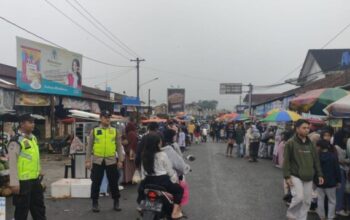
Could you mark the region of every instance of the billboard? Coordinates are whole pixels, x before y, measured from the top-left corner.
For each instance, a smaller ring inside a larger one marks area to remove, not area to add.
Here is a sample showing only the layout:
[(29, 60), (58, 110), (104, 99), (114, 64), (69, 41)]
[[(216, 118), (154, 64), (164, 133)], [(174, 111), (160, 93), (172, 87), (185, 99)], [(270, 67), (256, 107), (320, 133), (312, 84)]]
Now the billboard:
[(39, 93), (74, 96), (81, 96), (82, 80), (82, 55), (65, 50), (17, 37), (17, 87), (24, 91)]
[(185, 89), (168, 89), (168, 113), (170, 113), (183, 112), (185, 108)]

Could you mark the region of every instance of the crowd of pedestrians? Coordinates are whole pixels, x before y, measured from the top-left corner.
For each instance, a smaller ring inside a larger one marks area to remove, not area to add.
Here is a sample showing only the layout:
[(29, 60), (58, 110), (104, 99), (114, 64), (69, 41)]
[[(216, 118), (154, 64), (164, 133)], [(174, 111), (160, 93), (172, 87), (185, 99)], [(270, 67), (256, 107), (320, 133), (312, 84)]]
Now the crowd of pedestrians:
[(236, 148), (236, 158), (245, 157), (250, 162), (256, 162), (260, 159), (265, 159), (272, 160), (274, 166), (283, 169), (284, 181), (283, 185), (285, 193), (285, 200), (288, 207), (287, 215), (288, 219), (306, 220), (309, 211), (315, 211), (321, 219), (335, 219), (336, 215), (343, 216), (350, 216), (350, 126), (344, 124), (343, 128), (336, 130), (330, 127), (326, 126), (315, 128), (311, 126), (309, 121), (302, 119), (294, 123), (287, 123), (270, 126), (261, 123), (239, 122), (222, 123), (214, 121), (210, 124), (210, 135), (213, 142), (227, 143), (226, 156), (231, 158), (233, 155), (232, 151)]

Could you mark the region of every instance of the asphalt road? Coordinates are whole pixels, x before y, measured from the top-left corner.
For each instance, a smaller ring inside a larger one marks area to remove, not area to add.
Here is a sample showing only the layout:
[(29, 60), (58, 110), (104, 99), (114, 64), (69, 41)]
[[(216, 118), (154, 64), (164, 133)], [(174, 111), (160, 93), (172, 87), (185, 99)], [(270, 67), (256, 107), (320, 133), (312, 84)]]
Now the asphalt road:
[[(279, 220), (286, 219), (285, 216), (286, 207), (282, 201), (282, 174), (280, 170), (272, 166), (271, 161), (261, 160), (257, 163), (251, 164), (244, 159), (236, 158), (228, 158), (224, 156), (225, 144), (216, 144), (208, 143), (203, 145), (192, 146), (186, 154), (192, 154), (196, 156), (196, 161), (190, 162), (193, 172), (188, 175), (187, 179), (190, 185), (190, 204), (184, 208), (185, 213), (188, 215), (189, 219), (200, 220)], [(90, 211), (91, 203), (89, 199), (71, 199), (57, 200), (47, 199), (46, 202), (48, 220), (76, 220), (80, 219), (89, 220), (97, 219), (109, 220), (122, 219), (128, 220), (137, 219), (138, 215), (135, 208), (136, 192), (136, 186), (127, 186), (126, 190), (122, 191), (122, 195), (121, 206), (124, 210), (118, 213), (112, 210), (112, 200), (109, 198), (100, 198), (101, 213), (95, 214)], [(13, 207), (8, 203), (7, 207), (8, 219), (12, 219)], [(319, 219), (314, 216), (310, 216), (308, 220), (315, 219)]]

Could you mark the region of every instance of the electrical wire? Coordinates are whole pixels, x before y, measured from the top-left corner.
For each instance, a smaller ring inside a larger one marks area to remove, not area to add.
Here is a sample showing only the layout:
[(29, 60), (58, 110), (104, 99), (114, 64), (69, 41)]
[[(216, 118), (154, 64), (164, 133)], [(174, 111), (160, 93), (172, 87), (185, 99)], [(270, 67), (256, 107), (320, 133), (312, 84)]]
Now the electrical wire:
[[(323, 49), (325, 48), (335, 40), (344, 32), (350, 27), (350, 23), (348, 24), (338, 32), (328, 41), (319, 49)], [(299, 65), (291, 71), (287, 73), (287, 74), (277, 81), (278, 82), (284, 79), (295, 72), (296, 71), (301, 67), (304, 65), (302, 64)]]
[[(20, 29), (25, 32), (42, 40), (56, 47), (69, 51), (69, 50), (60, 45), (49, 40), (19, 25), (1, 16), (0, 15), (0, 19), (11, 25)], [(120, 65), (109, 63), (102, 61), (98, 60), (98, 59), (83, 55), (84, 58), (95, 62), (109, 66), (121, 68), (129, 68), (133, 66)]]
[(132, 70), (134, 70), (132, 68), (128, 70), (115, 77), (113, 77), (103, 82), (101, 82), (97, 84), (94, 85), (100, 85), (104, 83), (108, 84), (106, 83), (109, 81), (114, 80), (122, 77), (126, 75)]
[[(111, 72), (103, 74), (99, 74), (98, 76), (86, 77), (84, 77), (84, 80), (89, 80), (101, 78), (102, 75), (108, 75), (106, 76), (113, 74), (124, 74), (125, 72), (126, 71), (119, 72), (120, 71), (116, 72)], [(127, 71), (132, 70), (135, 68), (133, 67), (129, 67), (131, 68), (126, 70)]]
[(124, 48), (131, 52), (135, 57), (140, 57), (140, 58), (142, 57), (137, 54), (139, 53), (137, 53), (129, 47), (114, 34), (94, 16), (77, 0), (72, 0), (87, 14), (98, 24), (112, 37), (122, 45), (124, 46)]
[(177, 77), (180, 76), (188, 78), (202, 80), (214, 82), (221, 82), (216, 79), (203, 77), (191, 76), (192, 75), (183, 74), (171, 71), (167, 71), (157, 68), (150, 67), (144, 66), (143, 68), (157, 71), (157, 73), (169, 75), (173, 77)]
[(338, 70), (340, 66), (340, 64), (338, 64), (334, 66), (325, 70), (322, 70), (311, 73), (302, 77), (296, 78), (298, 79), (291, 80), (287, 82), (280, 83), (271, 85), (262, 85), (254, 86), (254, 88), (266, 88), (264, 89), (276, 87), (284, 85), (294, 83), (292, 82), (297, 82), (301, 80), (305, 79), (311, 76), (321, 73), (326, 73), (330, 71)]
[(122, 49), (130, 55), (132, 56), (136, 56), (127, 50), (114, 39), (109, 35), (100, 27), (97, 25), (88, 17), (83, 13), (73, 4), (68, 0), (65, 1), (76, 11), (90, 23), (103, 34), (109, 39), (116, 45)]
[(120, 52), (115, 49), (111, 46), (106, 43), (98, 37), (92, 33), (88, 30), (73, 19), (57, 7), (51, 2), (47, 0), (44, 0), (45, 2), (62, 15), (78, 27), (92, 37), (97, 41), (104, 45), (104, 46), (122, 57), (127, 60), (129, 60), (131, 59)]

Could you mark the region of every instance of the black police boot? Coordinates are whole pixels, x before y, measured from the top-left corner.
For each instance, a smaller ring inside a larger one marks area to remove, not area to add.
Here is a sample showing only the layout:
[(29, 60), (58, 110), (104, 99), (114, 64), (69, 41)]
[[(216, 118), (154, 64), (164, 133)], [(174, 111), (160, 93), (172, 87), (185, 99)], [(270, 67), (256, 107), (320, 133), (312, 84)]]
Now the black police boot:
[(99, 206), (97, 201), (93, 201), (92, 207), (92, 211), (96, 213), (100, 212)]
[(122, 210), (119, 205), (119, 199), (115, 199), (114, 201), (114, 205), (113, 206), (114, 210), (118, 212)]

